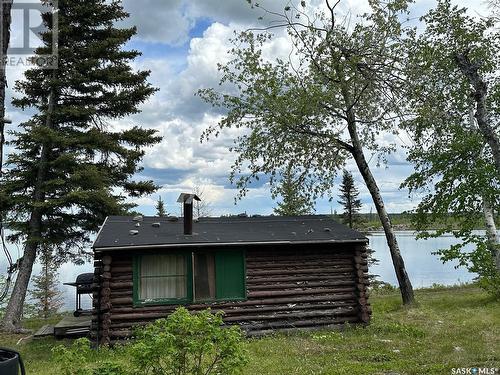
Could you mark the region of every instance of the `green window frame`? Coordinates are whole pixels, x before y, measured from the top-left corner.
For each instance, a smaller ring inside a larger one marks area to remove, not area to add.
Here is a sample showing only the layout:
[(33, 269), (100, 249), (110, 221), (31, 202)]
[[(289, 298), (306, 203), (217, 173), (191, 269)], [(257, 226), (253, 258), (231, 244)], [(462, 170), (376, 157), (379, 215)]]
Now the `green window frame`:
[(232, 250), (214, 250), (215, 258), (215, 286), (216, 291), (214, 299), (195, 299), (194, 290), (195, 290), (193, 260), (194, 256), (197, 252), (186, 251), (182, 252), (165, 252), (165, 254), (178, 255), (182, 255), (185, 257), (187, 269), (186, 276), (186, 298), (179, 299), (171, 298), (162, 298), (145, 300), (140, 298), (141, 281), (142, 277), (141, 272), (141, 261), (142, 257), (156, 254), (139, 254), (134, 256), (133, 261), (133, 306), (155, 305), (180, 304), (199, 303), (205, 303), (227, 301), (238, 301), (247, 299), (246, 280), (246, 251), (238, 249)]
[[(193, 300), (192, 293), (192, 282), (193, 282), (191, 270), (192, 270), (192, 258), (189, 253), (181, 252), (177, 252), (173, 253), (166, 253), (166, 255), (178, 255), (184, 257), (186, 266), (185, 282), (186, 288), (186, 298), (166, 298), (142, 299), (140, 295), (142, 275), (141, 274), (141, 266), (142, 258), (151, 255), (159, 255), (157, 254), (143, 254), (134, 256), (133, 267), (133, 303), (138, 306), (145, 305), (172, 304), (181, 304), (188, 303)], [(157, 275), (155, 276), (147, 276), (150, 277), (171, 277), (169, 276)]]

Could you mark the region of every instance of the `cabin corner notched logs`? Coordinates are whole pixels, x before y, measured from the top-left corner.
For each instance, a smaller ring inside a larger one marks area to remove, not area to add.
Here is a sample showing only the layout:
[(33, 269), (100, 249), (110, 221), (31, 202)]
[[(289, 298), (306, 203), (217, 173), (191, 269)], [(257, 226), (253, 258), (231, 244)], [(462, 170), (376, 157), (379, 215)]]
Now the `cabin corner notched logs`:
[[(246, 251), (246, 277), (247, 299), (243, 301), (234, 301), (191, 304), (185, 305), (189, 310), (194, 311), (210, 307), (213, 311), (224, 310), (224, 321), (228, 324), (238, 324), (250, 335), (258, 335), (277, 330), (288, 330), (298, 328), (316, 328), (349, 323), (367, 324), (370, 320), (371, 310), (368, 298), (368, 268), (366, 246), (358, 243), (328, 244), (327, 245), (248, 247)], [(98, 334), (100, 344), (108, 344), (132, 336), (134, 326), (146, 324), (160, 318), (167, 317), (178, 305), (133, 306), (133, 256), (141, 252), (112, 252), (95, 254), (95, 268), (94, 310), (91, 333), (95, 340)]]

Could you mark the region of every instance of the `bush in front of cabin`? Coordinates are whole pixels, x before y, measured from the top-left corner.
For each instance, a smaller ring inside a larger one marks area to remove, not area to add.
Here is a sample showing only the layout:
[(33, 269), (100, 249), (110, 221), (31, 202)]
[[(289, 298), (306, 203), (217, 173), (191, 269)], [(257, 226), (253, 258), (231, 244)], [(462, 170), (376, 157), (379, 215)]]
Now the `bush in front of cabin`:
[(239, 374), (248, 360), (243, 344), (243, 335), (241, 329), (236, 326), (224, 327), (221, 312), (213, 314), (209, 309), (191, 314), (184, 307), (180, 307), (166, 319), (160, 319), (145, 327), (138, 329), (136, 333), (136, 341), (130, 345), (129, 350), (131, 362), (138, 373), (152, 375), (184, 375), (219, 374)]
[(58, 345), (52, 349), (55, 361), (59, 368), (59, 373), (63, 375), (125, 375), (129, 374), (128, 370), (116, 359), (112, 359), (113, 355), (116, 350), (113, 351), (108, 348), (102, 348), (97, 351), (91, 350), (91, 342), (86, 338), (81, 338), (74, 341), (70, 346), (62, 345)]

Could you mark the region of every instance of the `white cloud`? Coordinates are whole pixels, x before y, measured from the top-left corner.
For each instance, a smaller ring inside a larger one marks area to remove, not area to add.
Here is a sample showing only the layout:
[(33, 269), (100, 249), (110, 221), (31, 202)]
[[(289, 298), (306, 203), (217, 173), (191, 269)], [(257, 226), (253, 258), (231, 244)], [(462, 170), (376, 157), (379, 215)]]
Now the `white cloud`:
[[(160, 144), (148, 150), (144, 163), (146, 169), (142, 177), (154, 179), (163, 186), (159, 193), (166, 196), (167, 209), (177, 210), (176, 194), (192, 189), (196, 185), (205, 185), (207, 197), (215, 204), (214, 214), (242, 211), (246, 209), (251, 213), (271, 214), (269, 187), (265, 185), (255, 186), (238, 206), (234, 208), (233, 199), (237, 192), (234, 188), (228, 187), (228, 176), (234, 157), (227, 149), (240, 131), (231, 129), (207, 143), (200, 144), (200, 134), (209, 126), (217, 123), (222, 115), (194, 95), (199, 88), (217, 87), (220, 77), (216, 64), (228, 62), (229, 39), (234, 35), (232, 30), (242, 30), (255, 25), (268, 25), (277, 17), (267, 14), (259, 21), (262, 9), (252, 9), (245, 0), (220, 1), (210, 0), (197, 1), (177, 0), (168, 1), (148, 0), (140, 1), (124, 0), (125, 9), (132, 14), (127, 23), (138, 27), (138, 39), (149, 44), (154, 52), (167, 46), (180, 46), (182, 52), (188, 42), (188, 52), (181, 57), (182, 65), (178, 56), (156, 54), (146, 49), (143, 58), (134, 63), (134, 68), (152, 70), (150, 82), (161, 90), (142, 106), (143, 113), (112, 123), (116, 127), (126, 127), (136, 123), (157, 130), (164, 140)], [(389, 170), (374, 168), (374, 174), (386, 199), (389, 211), (406, 209), (413, 203), (407, 203), (407, 193), (399, 190), (399, 184), (411, 171), (411, 167), (405, 163), (405, 154), (400, 150), (391, 157)], [(263, 50), (264, 58), (288, 57), (290, 45), (282, 30), (275, 30), (278, 35), (266, 44)], [(367, 1), (347, 0), (339, 5), (345, 14), (350, 8), (353, 15), (367, 11)], [(189, 34), (200, 19), (213, 21), (200, 37), (190, 39)], [(370, 201), (369, 193), (364, 185), (355, 165), (349, 163), (347, 168), (353, 171), (360, 187), (362, 199), (366, 202)], [(289, 1), (262, 0), (261, 5), (269, 10), (281, 12)], [(9, 97), (13, 94), (12, 87), (15, 79), (21, 78), (24, 69), (9, 69)], [(426, 0), (419, 0), (413, 10), (420, 15), (435, 2)], [(326, 8), (323, 0), (308, 1), (306, 10), (310, 15), (318, 8)], [(28, 114), (9, 108), (9, 114), (16, 123), (26, 119)], [(151, 211), (155, 203), (156, 197), (148, 197), (135, 202)], [(384, 135), (379, 141), (387, 144), (399, 140)], [(458, 2), (462, 5), (474, 6), (478, 2), (470, 0)], [(13, 33), (15, 38), (19, 38), (19, 31), (15, 26)]]
[(143, 0), (139, 1), (133, 0), (124, 0), (123, 5), (125, 10), (130, 13), (131, 17), (123, 22), (127, 26), (138, 26), (138, 38), (148, 42), (157, 42), (175, 45), (183, 44), (188, 41), (189, 32), (194, 25), (194, 19), (185, 12), (185, 2), (182, 0), (172, 0), (168, 1), (156, 0)]

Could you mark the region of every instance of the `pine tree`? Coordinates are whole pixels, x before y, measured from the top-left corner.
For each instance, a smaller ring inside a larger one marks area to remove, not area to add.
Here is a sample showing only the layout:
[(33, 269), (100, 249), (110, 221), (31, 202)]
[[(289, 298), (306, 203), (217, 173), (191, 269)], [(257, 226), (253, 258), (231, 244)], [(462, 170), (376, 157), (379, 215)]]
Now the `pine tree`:
[(165, 217), (168, 215), (166, 211), (164, 203), (160, 195), (159, 197), (156, 206), (156, 215), (159, 217)]
[(46, 319), (55, 314), (56, 314), (63, 305), (63, 295), (58, 286), (59, 282), (57, 269), (58, 265), (50, 249), (43, 249), (40, 259), (42, 267), (41, 273), (33, 278), (33, 284), (34, 288), (30, 291), (31, 296), (34, 301), (36, 312), (39, 317)]
[[(134, 50), (127, 51), (122, 48), (136, 32), (136, 28), (118, 28), (114, 25), (129, 16), (118, 1), (94, 0), (58, 0), (58, 69), (33, 68), (25, 72), (25, 80), (17, 82), (16, 87), (21, 96), (13, 100), (13, 104), (20, 109), (29, 109), (35, 112), (30, 120), (19, 125), (18, 130), (12, 133), (14, 151), (10, 154), (7, 161), (9, 168), (0, 181), (0, 211), (5, 212), (14, 232), (10, 240), (24, 241), (24, 253), (12, 294), (3, 321), (3, 330), (14, 331), (19, 327), (23, 304), (37, 251), (44, 247), (57, 248), (57, 260), (78, 259), (91, 233), (96, 231), (107, 215), (126, 214), (134, 205), (126, 202), (127, 196), (137, 197), (154, 192), (157, 187), (150, 181), (133, 182), (132, 177), (142, 169), (138, 166), (144, 155), (144, 148), (159, 142), (160, 138), (155, 136), (155, 131), (136, 126), (125, 128), (112, 126), (112, 122), (140, 112), (139, 105), (148, 99), (156, 90), (147, 82), (149, 71), (133, 71), (130, 62), (141, 54)], [(42, 19), (48, 30), (40, 34), (44, 45), (36, 50), (36, 55), (47, 55), (53, 51), (52, 24), (52, 12), (43, 14)]]
[(341, 193), (339, 203), (344, 207), (344, 211), (342, 217), (344, 223), (349, 225), (350, 228), (353, 228), (353, 226), (361, 221), (361, 218), (359, 214), (359, 209), (361, 208), (362, 204), (358, 198), (359, 192), (355, 186), (353, 177), (351, 173), (344, 169), (343, 176), (340, 191)]
[(281, 216), (294, 216), (311, 214), (314, 210), (314, 203), (305, 196), (301, 194), (294, 177), (295, 177), (292, 168), (288, 167), (284, 173), (280, 185), (280, 192), (282, 199), (274, 209), (274, 214)]

